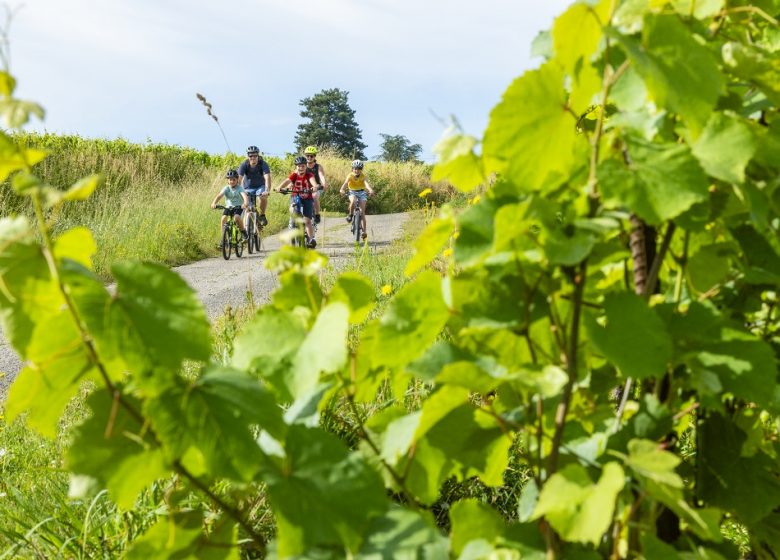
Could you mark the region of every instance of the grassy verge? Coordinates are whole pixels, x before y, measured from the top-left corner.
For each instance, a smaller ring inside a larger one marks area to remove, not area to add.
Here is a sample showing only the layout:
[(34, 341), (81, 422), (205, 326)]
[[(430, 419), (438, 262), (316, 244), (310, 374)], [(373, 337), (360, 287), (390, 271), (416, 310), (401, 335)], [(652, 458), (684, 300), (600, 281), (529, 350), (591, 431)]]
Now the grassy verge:
[[(64, 205), (56, 219), (55, 233), (76, 226), (86, 226), (92, 231), (97, 241), (96, 272), (109, 280), (111, 265), (118, 260), (143, 259), (173, 266), (215, 255), (219, 232), (219, 214), (208, 207), (212, 199), (224, 183), (225, 169), (237, 167), (243, 158), (233, 155), (217, 156), (183, 147), (158, 144), (135, 144), (122, 140), (92, 140), (74, 136), (26, 134), (17, 137), (22, 144), (46, 150), (51, 155), (32, 170), (45, 181), (58, 188), (66, 188), (84, 176), (99, 173), (105, 177), (105, 185), (86, 202)], [(430, 183), (430, 165), (368, 162), (365, 171), (377, 194), (369, 200), (369, 214), (399, 212), (422, 207), (426, 201), (417, 196), (421, 190), (430, 189), (427, 200), (437, 204), (452, 198), (464, 198), (444, 182)], [(323, 210), (343, 213), (347, 203), (338, 196), (338, 190), (350, 170), (350, 161), (322, 154), (320, 158), (330, 187), (323, 197)], [(0, 184), (0, 216), (15, 214), (32, 214), (27, 201), (16, 195), (7, 182)], [(268, 234), (283, 228), (287, 220), (286, 197), (272, 195), (267, 214), (269, 221)], [(293, 169), (292, 158), (265, 158), (271, 168), (273, 185), (278, 185)]]

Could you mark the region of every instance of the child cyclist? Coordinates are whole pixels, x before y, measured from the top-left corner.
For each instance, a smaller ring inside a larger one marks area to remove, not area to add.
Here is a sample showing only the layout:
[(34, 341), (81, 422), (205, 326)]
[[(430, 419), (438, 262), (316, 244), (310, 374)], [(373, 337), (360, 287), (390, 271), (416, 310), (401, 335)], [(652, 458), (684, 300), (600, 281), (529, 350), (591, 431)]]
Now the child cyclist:
[[(298, 195), (302, 202), (305, 225), (309, 240), (309, 248), (316, 248), (316, 242), (313, 233), (312, 221), (313, 213), (313, 194), (317, 189), (318, 185), (315, 181), (313, 174), (307, 170), (306, 157), (300, 156), (295, 158), (294, 162), (297, 169), (274, 190), (278, 191), (292, 185), (292, 195)], [(291, 203), (290, 208), (290, 214), (294, 217), (295, 208)]]
[(347, 188), (349, 189), (349, 214), (345, 221), (351, 222), (353, 216), (355, 203), (357, 200), (360, 206), (361, 214), (362, 237), (364, 240), (367, 236), (366, 229), (366, 205), (368, 197), (374, 193), (362, 171), (364, 166), (363, 162), (355, 159), (352, 163), (352, 172), (348, 175), (340, 189), (340, 193), (344, 195)]
[(307, 146), (304, 150), (304, 155), (307, 160), (307, 170), (313, 174), (315, 181), (318, 185), (318, 189), (313, 193), (314, 207), (314, 220), (315, 224), (319, 224), (321, 220), (320, 209), (320, 203), (321, 191), (327, 190), (327, 184), (324, 169), (321, 164), (316, 161), (317, 153), (317, 148), (314, 146)]
[(226, 205), (221, 218), (221, 233), (224, 229), (228, 216), (232, 215), (242, 234), (244, 241), (248, 237), (241, 216), (242, 209), (248, 207), (248, 198), (246, 193), (243, 188), (239, 185), (239, 176), (237, 170), (231, 169), (226, 173), (226, 177), (228, 184), (218, 192), (211, 204), (211, 208), (215, 209), (218, 201), (224, 196)]

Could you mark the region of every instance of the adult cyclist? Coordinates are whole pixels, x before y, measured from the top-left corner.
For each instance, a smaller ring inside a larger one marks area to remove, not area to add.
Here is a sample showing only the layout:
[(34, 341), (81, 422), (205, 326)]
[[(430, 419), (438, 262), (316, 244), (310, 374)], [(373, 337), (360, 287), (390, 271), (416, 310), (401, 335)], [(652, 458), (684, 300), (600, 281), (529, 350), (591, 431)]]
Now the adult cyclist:
[(268, 224), (265, 214), (267, 203), (268, 194), (271, 187), (271, 179), (270, 168), (260, 155), (259, 150), (257, 146), (252, 145), (247, 148), (247, 159), (242, 162), (238, 169), (239, 178), (243, 187), (249, 198), (250, 207), (255, 206), (257, 194), (260, 196), (260, 225), (264, 226)]
[(307, 171), (313, 174), (315, 181), (318, 186), (314, 193), (314, 222), (319, 224), (321, 220), (320, 207), (320, 192), (327, 188), (327, 184), (324, 169), (316, 160), (317, 150), (316, 146), (309, 146), (304, 149), (304, 154), (307, 161)]

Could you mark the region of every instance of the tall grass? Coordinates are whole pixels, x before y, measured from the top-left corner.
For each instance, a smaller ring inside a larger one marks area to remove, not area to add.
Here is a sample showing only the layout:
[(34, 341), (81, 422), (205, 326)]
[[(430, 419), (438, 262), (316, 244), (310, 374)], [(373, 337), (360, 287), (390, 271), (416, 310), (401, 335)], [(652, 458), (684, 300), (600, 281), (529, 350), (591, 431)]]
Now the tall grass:
[[(57, 217), (55, 233), (79, 225), (90, 227), (96, 239), (98, 248), (94, 261), (97, 273), (109, 279), (111, 263), (124, 259), (142, 259), (172, 265), (181, 264), (216, 254), (215, 246), (219, 238), (219, 213), (209, 210), (209, 203), (224, 184), (224, 171), (238, 166), (244, 157), (231, 154), (219, 156), (185, 147), (163, 144), (135, 144), (122, 139), (104, 140), (48, 134), (22, 134), (16, 138), (23, 144), (45, 149), (50, 156), (34, 167), (33, 172), (53, 187), (66, 188), (87, 174), (102, 173), (106, 184), (86, 202), (65, 204)], [(377, 193), (368, 204), (368, 213), (399, 212), (421, 207), (424, 201), (417, 196), (422, 189), (431, 188), (428, 200), (438, 203), (451, 198), (463, 198), (447, 183), (430, 183), (430, 166), (421, 164), (381, 163), (368, 162), (365, 173)], [(323, 196), (322, 209), (338, 212), (345, 211), (346, 201), (339, 197), (338, 190), (350, 170), (350, 161), (324, 154), (319, 159), (325, 169), (330, 189)], [(28, 201), (16, 195), (7, 181), (0, 185), (0, 216), (20, 213), (32, 214)], [(271, 196), (268, 209), (269, 233), (282, 229), (287, 220), (287, 203), (284, 196)], [(293, 154), (285, 158), (266, 157), (271, 169), (273, 185), (277, 186), (293, 169)]]

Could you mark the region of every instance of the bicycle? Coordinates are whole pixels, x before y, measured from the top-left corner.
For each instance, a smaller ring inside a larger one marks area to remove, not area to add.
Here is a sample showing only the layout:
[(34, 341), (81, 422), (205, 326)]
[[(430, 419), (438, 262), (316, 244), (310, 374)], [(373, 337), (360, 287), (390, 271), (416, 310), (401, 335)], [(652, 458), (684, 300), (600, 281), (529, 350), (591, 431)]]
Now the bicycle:
[[(351, 232), (355, 239), (355, 243), (359, 244), (362, 240), (365, 234), (363, 230), (362, 221), (362, 213), (359, 200), (355, 200), (353, 210), (351, 225)], [(343, 194), (348, 198), (349, 194)]]
[[(288, 229), (293, 230), (297, 229), (298, 231), (293, 237), (291, 243), (293, 247), (309, 248), (310, 239), (306, 230), (303, 212), (303, 203), (299, 194), (295, 193), (290, 189), (279, 189), (278, 192), (282, 194), (292, 194), (291, 203), (294, 208), (294, 216), (290, 218), (288, 225)], [(313, 228), (314, 225), (312, 220)]]
[(255, 196), (250, 196), (250, 205), (246, 210), (244, 215), (246, 229), (248, 237), (247, 244), (248, 253), (252, 254), (255, 249), (258, 253), (261, 250), (263, 226), (260, 222), (258, 209), (257, 211)]
[[(223, 228), (222, 243), (222, 253), (225, 260), (229, 260), (233, 250), (238, 258), (242, 257), (244, 240), (232, 214), (229, 215)], [(226, 206), (216, 204), (215, 209), (220, 210), (225, 210)]]

